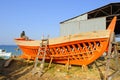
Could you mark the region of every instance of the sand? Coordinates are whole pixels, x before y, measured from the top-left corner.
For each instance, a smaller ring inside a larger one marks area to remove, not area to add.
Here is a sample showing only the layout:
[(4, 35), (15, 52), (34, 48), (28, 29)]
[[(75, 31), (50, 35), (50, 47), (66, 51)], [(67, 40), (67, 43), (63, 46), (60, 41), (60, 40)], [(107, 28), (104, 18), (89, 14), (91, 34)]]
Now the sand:
[[(104, 76), (106, 71), (105, 67), (106, 69), (105, 63), (107, 62), (103, 59), (99, 59), (93, 63), (89, 65), (87, 70), (82, 70), (82, 67), (80, 66), (71, 66), (69, 67), (69, 71), (67, 71), (67, 69), (66, 65), (58, 64), (54, 64), (53, 62), (51, 66), (48, 70), (48, 64), (50, 63), (45, 63), (44, 70), (42, 71), (44, 71), (42, 75), (40, 76), (36, 73), (37, 74), (33, 74), (33, 63), (34, 63), (33, 61), (29, 61), (17, 58), (15, 58), (8, 67), (3, 67), (4, 64), (6, 60), (0, 60), (0, 80), (103, 80), (104, 78)], [(111, 62), (112, 69), (111, 67), (109, 73), (115, 72), (114, 71), (116, 68), (114, 61), (115, 62), (113, 59)], [(114, 76), (113, 80), (120, 80), (120, 72), (115, 76)]]

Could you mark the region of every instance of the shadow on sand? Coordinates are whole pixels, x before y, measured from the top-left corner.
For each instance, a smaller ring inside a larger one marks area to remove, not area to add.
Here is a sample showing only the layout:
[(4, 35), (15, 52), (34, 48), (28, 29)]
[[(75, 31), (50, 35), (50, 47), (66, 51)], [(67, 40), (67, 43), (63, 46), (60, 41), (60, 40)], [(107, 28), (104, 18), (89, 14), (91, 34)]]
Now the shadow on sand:
[[(30, 72), (32, 67), (29, 67), (31, 64), (29, 64), (28, 62), (25, 62), (24, 60), (21, 59), (21, 60), (13, 59), (12, 61), (8, 67), (4, 67), (4, 65), (7, 60), (4, 60), (4, 59), (0, 59), (0, 80), (17, 80), (20, 77), (24, 75), (27, 73)], [(24, 70), (25, 68), (26, 70)], [(29, 67), (29, 68), (28, 67)], [(23, 70), (24, 70), (24, 71)]]

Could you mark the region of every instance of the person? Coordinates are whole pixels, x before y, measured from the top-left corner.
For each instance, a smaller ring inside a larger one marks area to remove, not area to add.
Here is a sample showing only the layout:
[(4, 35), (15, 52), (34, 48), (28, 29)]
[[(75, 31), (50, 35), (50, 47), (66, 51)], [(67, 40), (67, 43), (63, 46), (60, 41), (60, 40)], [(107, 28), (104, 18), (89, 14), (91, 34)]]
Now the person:
[(22, 31), (21, 35), (19, 36), (22, 38), (26, 37), (25, 36), (25, 31)]
[(25, 35), (25, 31), (22, 31), (21, 35), (20, 36), (21, 38), (25, 38), (25, 40), (29, 40), (29, 38)]

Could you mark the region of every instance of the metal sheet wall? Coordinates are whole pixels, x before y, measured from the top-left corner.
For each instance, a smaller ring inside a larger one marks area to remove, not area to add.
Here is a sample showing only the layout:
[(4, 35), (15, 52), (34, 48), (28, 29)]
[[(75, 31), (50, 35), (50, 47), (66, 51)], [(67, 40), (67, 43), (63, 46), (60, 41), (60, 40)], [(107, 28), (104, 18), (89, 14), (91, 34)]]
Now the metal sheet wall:
[(60, 36), (66, 36), (71, 34), (75, 34), (75, 33), (79, 32), (79, 22), (77, 21), (73, 21), (75, 22), (64, 23), (66, 24), (60, 24)]
[(105, 30), (106, 28), (106, 18), (104, 17), (100, 18), (91, 19), (84, 21), (80, 21), (80, 27), (79, 32), (85, 32), (92, 31), (101, 30)]
[(103, 18), (98, 18), (86, 20), (76, 21), (69, 22), (60, 24), (60, 36), (66, 36), (72, 34), (80, 33), (81, 32), (85, 32), (98, 30), (102, 30), (106, 29), (106, 17), (101, 17)]
[(67, 23), (75, 21), (87, 20), (88, 16), (88, 14), (84, 14), (82, 15), (77, 17), (64, 22), (65, 23)]

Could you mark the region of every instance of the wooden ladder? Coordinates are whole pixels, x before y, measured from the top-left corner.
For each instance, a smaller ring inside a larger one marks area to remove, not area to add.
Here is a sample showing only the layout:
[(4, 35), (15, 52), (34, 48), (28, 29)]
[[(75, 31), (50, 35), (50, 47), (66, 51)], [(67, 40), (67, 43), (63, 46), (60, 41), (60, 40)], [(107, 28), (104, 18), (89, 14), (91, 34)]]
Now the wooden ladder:
[[(45, 61), (45, 57), (47, 52), (49, 41), (48, 37), (47, 39), (42, 38), (44, 39), (40, 40), (42, 41), (40, 44), (37, 55), (36, 54), (35, 62), (33, 70), (33, 75), (38, 73), (40, 77), (43, 73), (44, 65)], [(38, 68), (39, 61), (39, 57), (42, 56), (42, 59), (40, 63), (40, 66)]]

